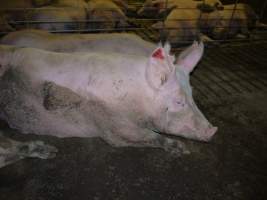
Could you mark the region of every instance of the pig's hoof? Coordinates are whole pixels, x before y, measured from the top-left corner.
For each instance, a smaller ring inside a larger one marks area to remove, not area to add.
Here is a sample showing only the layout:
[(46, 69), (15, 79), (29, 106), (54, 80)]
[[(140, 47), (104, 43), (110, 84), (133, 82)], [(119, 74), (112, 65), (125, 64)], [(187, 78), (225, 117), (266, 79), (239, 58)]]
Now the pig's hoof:
[(181, 141), (168, 138), (166, 138), (163, 146), (165, 151), (170, 152), (172, 154), (180, 156), (185, 154), (189, 154), (191, 153), (183, 142), (181, 142)]
[(47, 144), (43, 144), (45, 143), (41, 141), (32, 141), (30, 142), (26, 142), (20, 145), (18, 148), (19, 155), (23, 157), (31, 157), (45, 159), (54, 158), (56, 155), (57, 151), (58, 151), (56, 147)]

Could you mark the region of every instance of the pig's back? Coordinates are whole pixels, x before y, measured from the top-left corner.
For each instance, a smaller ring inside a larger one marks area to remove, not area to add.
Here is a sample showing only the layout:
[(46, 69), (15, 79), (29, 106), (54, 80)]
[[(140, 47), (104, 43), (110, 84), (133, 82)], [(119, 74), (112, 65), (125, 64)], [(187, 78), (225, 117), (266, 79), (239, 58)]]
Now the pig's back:
[(114, 85), (123, 83), (125, 89), (134, 87), (144, 80), (145, 69), (148, 58), (140, 56), (114, 53), (101, 53), (101, 52), (82, 54), (73, 54), (49, 52), (47, 51), (29, 48), (15, 50), (15, 53), (10, 64), (19, 71), (19, 74), (24, 74), (34, 82), (53, 82), (57, 84), (69, 88), (83, 96), (88, 90), (104, 92), (109, 90), (109, 88)]
[(62, 34), (52, 34), (46, 31), (40, 30), (33, 30), (28, 30), (18, 31), (10, 33), (2, 38), (0, 42), (1, 44), (12, 45), (20, 47), (30, 47), (53, 51), (58, 52), (85, 52), (102, 51), (114, 53), (120, 53), (140, 55), (150, 55), (156, 47), (156, 45), (152, 43), (148, 42), (144, 40), (138, 36), (133, 34), (122, 33), (102, 34), (70, 34), (66, 35)]

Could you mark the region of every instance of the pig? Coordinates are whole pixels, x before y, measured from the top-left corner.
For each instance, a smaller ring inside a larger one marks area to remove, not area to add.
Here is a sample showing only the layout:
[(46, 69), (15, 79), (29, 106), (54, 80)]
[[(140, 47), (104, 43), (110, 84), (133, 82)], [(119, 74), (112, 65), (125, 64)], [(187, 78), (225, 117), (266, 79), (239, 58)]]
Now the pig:
[(30, 47), (42, 49), (50, 51), (59, 52), (67, 52), (71, 53), (82, 52), (91, 52), (100, 51), (111, 52), (115, 51), (119, 53), (123, 53), (139, 55), (145, 55), (149, 56), (151, 52), (156, 48), (156, 45), (152, 43), (146, 41), (134, 34), (128, 33), (113, 33), (91, 34), (53, 34), (43, 30), (35, 30), (27, 29), (9, 33), (0, 40), (0, 44), (10, 45), (14, 45), (20, 47)]
[(158, 8), (156, 7), (158, 6), (154, 6), (154, 3), (153, 5), (152, 0), (146, 0), (143, 4), (137, 11), (138, 16), (148, 18), (158, 18), (159, 12)]
[(217, 10), (223, 10), (224, 8), (224, 6), (220, 0), (194, 0), (194, 1), (203, 3), (204, 4), (208, 5), (216, 9)]
[(163, 134), (168, 134), (203, 141), (209, 141), (216, 132), (217, 127), (213, 127), (199, 110), (193, 101), (191, 88), (189, 82), (189, 75), (203, 55), (203, 43), (194, 42), (191, 46), (181, 53), (176, 62), (177, 67), (173, 63), (175, 59), (169, 52), (171, 47), (167, 44), (163, 47), (159, 46), (148, 56), (110, 52), (95, 52), (83, 54), (77, 54), (59, 53), (37, 49), (0, 45), (0, 52), (0, 117), (9, 124), (9, 126), (23, 133), (30, 133), (50, 135), (61, 137), (100, 137), (110, 144), (116, 146), (142, 146), (162, 148), (166, 150), (181, 150), (181, 141), (167, 137)]
[(1, 9), (3, 9), (0, 14), (1, 16), (2, 17), (6, 19), (8, 24), (12, 23), (13, 28), (16, 29), (21, 28), (21, 24), (17, 24), (16, 21), (24, 21), (28, 20), (29, 9), (33, 9), (37, 7), (45, 6), (50, 4), (52, 0), (22, 0), (24, 1), (18, 0), (9, 0), (11, 1), (6, 1), (1, 5)]
[[(239, 3), (235, 5), (233, 4), (224, 6), (224, 10), (219, 11), (221, 16), (221, 20), (213, 30), (213, 38), (218, 39), (220, 39), (233, 38), (239, 34), (246, 35), (244, 36), (249, 36), (249, 30), (254, 27), (258, 19), (258, 17), (254, 10), (247, 4)], [(235, 7), (237, 9), (234, 11)]]
[(178, 9), (174, 9), (168, 16), (165, 21), (166, 22), (159, 22), (151, 26), (155, 29), (159, 30), (163, 34), (165, 38), (172, 43), (178, 43), (182, 41), (191, 41), (198, 37), (199, 33), (200, 33), (198, 25), (198, 21), (202, 12), (199, 10)]
[(64, 32), (65, 31), (82, 30), (86, 28), (87, 12), (87, 8), (83, 7), (70, 7), (55, 5), (35, 9), (30, 15), (30, 17), (35, 23), (31, 24), (29, 28), (34, 28), (52, 31), (60, 31)]
[(89, 11), (88, 14), (88, 23), (87, 25), (89, 30), (94, 31), (111, 31), (115, 29), (125, 28), (126, 27), (130, 25), (127, 22), (127, 18), (119, 6), (118, 6), (111, 0), (92, 0), (88, 2)]
[[(7, 19), (12, 22), (17, 30), (27, 27), (28, 28), (36, 28), (53, 31), (62, 31), (66, 30), (79, 29), (79, 28), (84, 29), (86, 28), (87, 12), (87, 4), (83, 0), (75, 1), (65, 0), (51, 1), (53, 0), (39, 1), (35, 0), (33, 6), (30, 1), (26, 1), (23, 3), (18, 4), (17, 1), (12, 0), (9, 4), (5, 5), (8, 10), (5, 14)], [(29, 10), (23, 10), (26, 8), (34, 8), (38, 3), (38, 8), (33, 9)], [(29, 21), (31, 22), (26, 24), (21, 22), (23, 21)], [(21, 8), (21, 10), (11, 10), (15, 8)], [(21, 21), (18, 24), (17, 21)], [(39, 6), (42, 5), (42, 7)]]
[(172, 11), (176, 9), (181, 10), (187, 10), (202, 9), (201, 5), (204, 4), (210, 7), (210, 9), (221, 9), (222, 5), (222, 3), (218, 0), (207, 0), (203, 1), (187, 0), (167, 0), (169, 1), (163, 0), (147, 0), (141, 9), (139, 9), (138, 13), (140, 16), (147, 17), (152, 17), (154, 18), (156, 16), (160, 17), (164, 17), (168, 16), (171, 12)]
[(87, 3), (83, 0), (54, 0), (53, 2), (52, 0), (52, 5), (63, 6), (72, 7), (85, 8), (87, 7)]
[(206, 42), (213, 42), (209, 35), (213, 30), (221, 21), (221, 17), (220, 12), (216, 10), (212, 12), (203, 12), (198, 9), (174, 9), (168, 16), (164, 22), (160, 21), (151, 26), (153, 28), (159, 30), (165, 38), (172, 43), (179, 43), (184, 42), (191, 41), (199, 37)]
[[(214, 10), (216, 11), (210, 12), (202, 13), (198, 21), (198, 27), (201, 33), (206, 35), (211, 38), (213, 38), (213, 33), (216, 28), (220, 26), (221, 21), (223, 17), (221, 14), (222, 13), (218, 10)], [(212, 41), (212, 39), (209, 39), (209, 41)]]
[(166, 16), (173, 10), (177, 8), (186, 8), (190, 9), (192, 8), (196, 8), (198, 3), (192, 0), (171, 0), (167, 2), (164, 0), (146, 0), (142, 8), (138, 10), (138, 14), (141, 16), (146, 17), (152, 17), (154, 18), (156, 16), (161, 17)]
[(19, 160), (26, 158), (38, 158), (45, 159), (54, 158), (57, 152), (57, 149), (53, 146), (44, 143), (44, 142), (40, 141), (36, 141), (22, 142), (7, 138), (4, 135), (0, 130), (0, 168), (13, 163)]

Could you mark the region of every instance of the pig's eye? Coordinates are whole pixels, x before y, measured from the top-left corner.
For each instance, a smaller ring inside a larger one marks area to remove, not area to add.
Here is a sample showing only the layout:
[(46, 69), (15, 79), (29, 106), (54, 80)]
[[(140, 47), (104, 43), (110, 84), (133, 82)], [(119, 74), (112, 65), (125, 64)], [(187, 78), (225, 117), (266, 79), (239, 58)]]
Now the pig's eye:
[(176, 101), (176, 104), (180, 106), (184, 107), (185, 103), (181, 101)]
[(176, 104), (181, 105), (183, 106), (183, 102), (179, 101), (176, 101)]

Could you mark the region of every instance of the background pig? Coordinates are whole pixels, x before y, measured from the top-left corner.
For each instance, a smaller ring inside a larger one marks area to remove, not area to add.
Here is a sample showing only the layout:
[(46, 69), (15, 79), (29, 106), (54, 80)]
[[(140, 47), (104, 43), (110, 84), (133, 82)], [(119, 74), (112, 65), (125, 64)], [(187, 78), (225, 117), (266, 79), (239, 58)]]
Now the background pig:
[[(52, 0), (22, 0), (24, 1), (18, 0), (9, 0), (11, 1), (6, 1), (1, 5), (1, 9), (3, 9), (0, 14), (2, 18), (5, 18), (7, 22), (7, 24), (12, 23), (12, 27), (13, 25), (15, 29), (21, 27), (21, 24), (17, 24), (16, 21), (23, 21), (28, 20), (29, 11), (27, 10), (25, 10), (25, 8), (29, 9), (37, 7), (45, 6), (50, 4)], [(15, 11), (14, 9), (15, 7)]]
[(228, 37), (232, 38), (233, 37), (234, 37), (239, 33), (246, 35), (250, 34), (249, 33), (249, 29), (256, 26), (255, 25), (255, 24), (258, 18), (256, 14), (252, 8), (249, 5), (240, 3), (236, 5), (236, 10), (234, 11), (235, 6), (234, 4), (230, 5), (226, 5), (224, 6), (224, 10), (219, 11), (221, 16), (221, 20), (219, 24), (215, 27), (213, 33), (213, 37), (217, 39), (224, 39)]
[(201, 37), (203, 41), (213, 41), (210, 36), (216, 26), (217, 27), (220, 23), (222, 18), (221, 13), (217, 10), (210, 12), (204, 12), (200, 9), (174, 9), (168, 16), (164, 22), (159, 22), (151, 26), (156, 29), (159, 29), (165, 38), (172, 43), (178, 43), (182, 41), (190, 41), (194, 40), (199, 37)]
[(165, 149), (178, 148), (180, 144), (177, 140), (169, 139), (158, 133), (160, 132), (204, 141), (208, 141), (217, 129), (212, 127), (195, 105), (192, 98), (192, 94), (189, 83), (189, 74), (203, 54), (203, 44), (195, 43), (182, 53), (177, 61), (178, 69), (172, 64), (174, 60), (173, 56), (169, 55), (170, 46), (156, 48), (149, 56), (99, 52), (79, 55), (48, 52), (29, 48), (18, 49), (13, 47), (1, 46), (0, 62), (1, 66), (0, 103), (0, 116), (9, 123), (11, 127), (19, 130), (23, 133), (32, 133), (54, 135), (60, 137), (101, 137), (111, 144), (118, 146), (128, 145), (161, 147)]
[[(152, 1), (153, 0), (146, 0), (143, 5), (137, 12), (139, 16), (148, 18), (152, 18), (159, 17), (159, 11), (156, 5), (155, 7)], [(170, 12), (169, 10), (168, 14)]]
[[(13, 0), (6, 4), (4, 8), (11, 9), (4, 12), (4, 16), (8, 19), (16, 29), (19, 29), (27, 27), (36, 28), (54, 31), (76, 29), (80, 28), (84, 29), (86, 24), (85, 22), (87, 18), (87, 4), (82, 0), (70, 1), (72, 0), (50, 0), (36, 1), (38, 0), (30, 1), (17, 1)], [(23, 10), (26, 8), (33, 8), (38, 6), (38, 8), (30, 10)], [(14, 10), (14, 8), (21, 8), (21, 10)], [(22, 21), (26, 21), (23, 24)], [(28, 20), (31, 23), (27, 23)], [(36, 21), (33, 24), (32, 21)]]
[(155, 18), (155, 16), (162, 17), (166, 17), (171, 11), (176, 9), (181, 10), (189, 10), (193, 11), (195, 9), (201, 9), (202, 11), (202, 4), (204, 4), (210, 8), (208, 9), (214, 9), (212, 10), (221, 9), (223, 5), (222, 4), (219, 0), (207, 0), (203, 1), (189, 0), (167, 0), (169, 1), (161, 0), (146, 0), (142, 8), (139, 9), (138, 14), (141, 16), (146, 17), (150, 17)]
[(17, 161), (28, 157), (45, 159), (52, 158), (54, 157), (57, 150), (55, 147), (45, 144), (41, 141), (20, 142), (15, 140), (9, 139), (3, 135), (3, 134), (0, 130), (0, 168)]
[(52, 0), (51, 4), (53, 5), (62, 6), (72, 7), (85, 8), (87, 7), (87, 3), (83, 0)]
[(88, 14), (88, 19), (89, 19), (88, 23), (88, 27), (90, 30), (94, 30), (98, 31), (102, 29), (105, 29), (102, 31), (109, 31), (118, 28), (120, 28), (128, 26), (127, 19), (127, 18), (119, 6), (118, 6), (111, 0), (92, 0), (88, 2), (89, 11)]
[(152, 27), (156, 29), (159, 29), (164, 35), (166, 39), (172, 43), (178, 43), (182, 41), (191, 41), (195, 39), (199, 34), (200, 33), (198, 25), (198, 21), (200, 17), (201, 11), (196, 9), (197, 10), (181, 9), (175, 9), (169, 14), (164, 23), (163, 22), (159, 22), (153, 25)]
[[(202, 12), (200, 17), (198, 21), (198, 27), (201, 33), (202, 33), (212, 38), (213, 37), (214, 29), (215, 31), (217, 27), (219, 27), (223, 18), (220, 11), (216, 10), (215, 10), (211, 12)], [(211, 39), (210, 40), (211, 42)]]
[(57, 31), (74, 30), (85, 29), (86, 27), (87, 12), (87, 8), (83, 7), (73, 7), (69, 6), (69, 7), (56, 5), (54, 6), (48, 6), (40, 8), (35, 9), (31, 14), (31, 19), (36, 22), (29, 27), (34, 28), (35, 28), (52, 31)]
[(219, 10), (222, 10), (224, 6), (220, 0), (194, 0), (194, 1), (203, 3), (212, 7)]
[(163, 16), (167, 16), (173, 9), (180, 8), (185, 8), (189, 9), (196, 8), (198, 4), (199, 3), (192, 0), (169, 0), (166, 5), (166, 1), (164, 0), (146, 0), (143, 6), (138, 12), (139, 15), (145, 17), (150, 17), (155, 18), (155, 16), (159, 16), (157, 17)]

